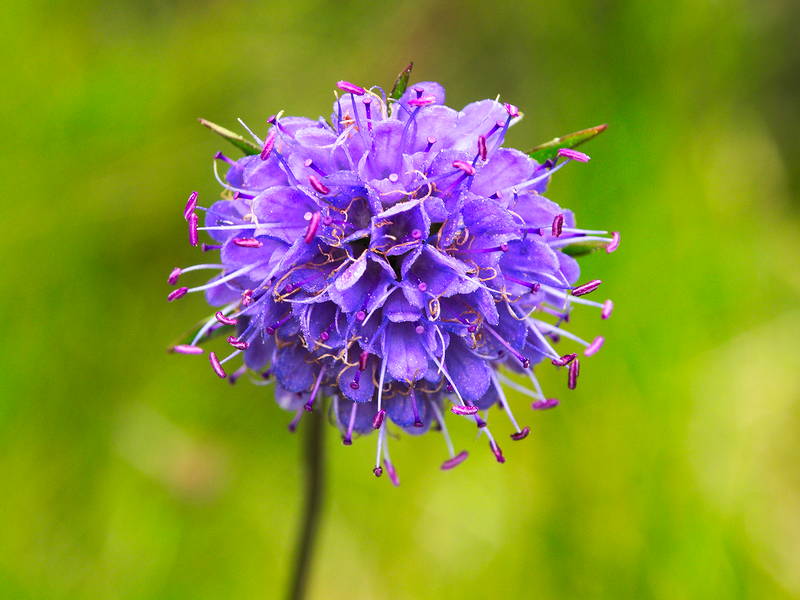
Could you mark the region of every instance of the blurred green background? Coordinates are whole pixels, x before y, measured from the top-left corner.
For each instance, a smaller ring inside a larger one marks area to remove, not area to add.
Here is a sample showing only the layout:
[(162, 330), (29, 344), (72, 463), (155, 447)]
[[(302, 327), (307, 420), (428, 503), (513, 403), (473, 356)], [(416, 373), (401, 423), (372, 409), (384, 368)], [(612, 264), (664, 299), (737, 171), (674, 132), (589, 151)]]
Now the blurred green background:
[(280, 597), (287, 581), (301, 498), (300, 437), (286, 434), (287, 414), (275, 407), (269, 388), (221, 383), (202, 360), (174, 357), (163, 350), (205, 311), (198, 297), (167, 305), (166, 273), (198, 259), (187, 243), (181, 208), (190, 189), (212, 197), (211, 155), (227, 145), (194, 121), (200, 115), (232, 127), (237, 116), (258, 125), (272, 112), (327, 116), (336, 80), (386, 84), (412, 58), (417, 79), (439, 79), (455, 106), (500, 93), (527, 113), (509, 140), (521, 148), (582, 127), (608, 122), (611, 129), (587, 147), (594, 160), (561, 172), (548, 195), (576, 211), (582, 225), (623, 231), (621, 250), (584, 259), (586, 277), (600, 277), (618, 309), (607, 323), (591, 310), (577, 311), (573, 328), (582, 335), (606, 334), (607, 346), (584, 366), (578, 391), (568, 392), (562, 374), (545, 368), (541, 378), (562, 407), (534, 415), (523, 397), (514, 397), (517, 416), (534, 430), (526, 442), (503, 444), (509, 462), (499, 466), (471, 427), (456, 428), (457, 446), (471, 451), (470, 460), (451, 473), (437, 470), (446, 453), (440, 437), (402, 438), (391, 446), (403, 484), (398, 490), (370, 475), (374, 438), (344, 448), (328, 428), (328, 494), (311, 589), (312, 598), (800, 598), (800, 235), (800, 91), (799, 4), (791, 0), (723, 0), (526, 2), (333, 2), (12, 0), (0, 8), (0, 46), (3, 58), (1, 175), (5, 183), (0, 348), (0, 597), (12, 599), (193, 599)]

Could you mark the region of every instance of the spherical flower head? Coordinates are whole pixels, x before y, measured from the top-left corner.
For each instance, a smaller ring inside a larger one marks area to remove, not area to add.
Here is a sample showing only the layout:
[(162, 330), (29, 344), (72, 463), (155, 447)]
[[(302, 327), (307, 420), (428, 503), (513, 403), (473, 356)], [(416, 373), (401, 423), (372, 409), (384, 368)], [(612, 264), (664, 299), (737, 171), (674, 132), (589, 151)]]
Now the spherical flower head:
[[(545, 397), (532, 368), (543, 361), (566, 370), (568, 387), (575, 388), (580, 367), (577, 352), (559, 353), (554, 347), (561, 338), (585, 347), (586, 357), (600, 350), (602, 336), (588, 343), (564, 330), (574, 304), (596, 306), (604, 319), (611, 315), (612, 302), (599, 303), (583, 298), (601, 284), (598, 279), (580, 285), (578, 263), (565, 251), (576, 244), (606, 244), (609, 251), (618, 247), (619, 234), (577, 228), (573, 214), (543, 196), (551, 177), (569, 162), (589, 160), (585, 154), (569, 149), (541, 164), (522, 151), (503, 146), (509, 128), (522, 117), (518, 107), (489, 99), (471, 103), (459, 111), (445, 105), (445, 89), (435, 81), (410, 85), (398, 99), (388, 101), (382, 91), (340, 80), (330, 120), (277, 115), (269, 118), (263, 140), (250, 131), (260, 150), (236, 161), (217, 153), (214, 166), (223, 196), (209, 206), (200, 206), (194, 192), (184, 208), (191, 245), (198, 245), (201, 231), (214, 241), (202, 249), (219, 256), (218, 261), (171, 271), (169, 301), (200, 290), (216, 310), (190, 342), (173, 347), (176, 353), (203, 354), (200, 344), (221, 333), (230, 348), (226, 355), (208, 352), (212, 372), (234, 381), (248, 371), (257, 385), (274, 383), (277, 404), (295, 414), (288, 428), (295, 430), (305, 411), (322, 410), (326, 400), (347, 446), (355, 436), (377, 432), (377, 457), (373, 472), (399, 482), (389, 456), (387, 431), (391, 426), (417, 436), (433, 429), (443, 435), (449, 454), (441, 469), (450, 469), (466, 459), (467, 452), (456, 453), (446, 427), (446, 413), (475, 422), (498, 462), (506, 460), (487, 423), (489, 409), (496, 406), (510, 420), (513, 441), (525, 438), (530, 428), (519, 426), (504, 393), (504, 383), (529, 396), (535, 409), (553, 408), (559, 401)], [(206, 269), (217, 271), (207, 283), (194, 287), (177, 286), (186, 272)], [(522, 387), (510, 374), (526, 376), (530, 385)]]

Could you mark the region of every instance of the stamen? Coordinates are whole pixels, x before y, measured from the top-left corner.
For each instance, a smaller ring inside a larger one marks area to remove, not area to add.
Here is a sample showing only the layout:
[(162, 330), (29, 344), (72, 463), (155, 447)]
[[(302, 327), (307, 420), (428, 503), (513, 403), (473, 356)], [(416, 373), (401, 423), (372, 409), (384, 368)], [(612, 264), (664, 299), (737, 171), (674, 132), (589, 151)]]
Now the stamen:
[(553, 365), (558, 366), (565, 366), (571, 363), (577, 357), (577, 353), (570, 353), (564, 355), (557, 359), (554, 359), (551, 361)]
[(373, 429), (380, 429), (384, 421), (386, 413), (385, 409), (380, 409), (376, 414), (373, 420), (372, 425)]
[(357, 405), (354, 401), (352, 404), (350, 416), (348, 425), (346, 433), (343, 438), (343, 445), (352, 445), (352, 433), (354, 426), (357, 408)]
[(473, 405), (451, 405), (451, 412), (457, 415), (464, 415), (468, 416), (476, 414), (478, 412), (478, 408)]
[(235, 245), (246, 248), (259, 248), (263, 246), (262, 242), (255, 238), (234, 238), (232, 241)]
[(452, 167), (453, 167), (462, 171), (469, 176), (473, 176), (475, 173), (475, 168), (467, 162), (460, 160), (456, 160), (452, 162)]
[(511, 439), (515, 441), (519, 441), (524, 439), (528, 436), (530, 432), (530, 428), (528, 426), (524, 426), (520, 431), (510, 434)]
[(314, 163), (312, 159), (308, 158), (304, 163), (305, 167), (310, 168), (320, 175), (320, 176), (325, 177), (326, 173)]
[(367, 120), (368, 131), (372, 132), (371, 111), (371, 107), (372, 97), (366, 96), (362, 101), (365, 107), (366, 118)]
[(179, 344), (171, 348), (171, 351), (176, 353), (183, 354), (192, 355), (201, 354), (205, 351), (203, 349), (197, 346), (188, 344)]
[(228, 157), (221, 152), (217, 152), (214, 156), (215, 159), (224, 161), (225, 162), (232, 166), (233, 166), (237, 163)]
[(417, 98), (409, 100), (408, 104), (415, 107), (420, 107), (429, 105), (434, 104), (436, 100), (435, 96), (431, 95)]
[(419, 415), (416, 396), (415, 391), (411, 386), (410, 391), (412, 403), (412, 411), (415, 419), (413, 423), (414, 427), (420, 428), (424, 426), (424, 424), (421, 419)]
[(503, 107), (507, 110), (506, 111), (511, 118), (515, 118), (519, 116), (520, 114), (518, 107), (509, 103), (505, 103)]
[(294, 433), (296, 430), (298, 424), (301, 419), (304, 412), (302, 408), (298, 408), (293, 419), (288, 425), (288, 429), (290, 433)]
[(245, 350), (249, 347), (249, 343), (247, 341), (243, 341), (234, 336), (229, 336), (226, 341), (233, 347), (239, 350)]
[(218, 322), (224, 325), (236, 325), (238, 321), (236, 318), (227, 317), (222, 311), (215, 312), (215, 317)]
[(170, 273), (168, 277), (168, 284), (174, 286), (177, 282), (180, 276), (182, 271), (179, 267), (175, 267)]
[(190, 216), (194, 211), (197, 205), (198, 197), (198, 191), (193, 191), (188, 198), (184, 210), (183, 214), (184, 218), (188, 221)]
[(359, 380), (360, 382), (361, 371), (357, 370), (356, 370), (354, 374), (354, 377), (352, 382), (351, 380), (350, 387), (351, 389), (356, 390), (360, 389), (360, 385)]
[(564, 214), (559, 214), (554, 217), (551, 228), (552, 234), (554, 237), (558, 237), (562, 234), (562, 230), (564, 222)]
[(219, 245), (203, 243), (202, 246), (202, 251), (205, 252), (211, 251), (218, 250), (222, 248), (222, 245)]
[(580, 162), (587, 162), (591, 159), (589, 156), (581, 152), (572, 149), (566, 148), (562, 148), (558, 150), (557, 156), (569, 159), (576, 160)]
[(531, 407), (535, 410), (546, 410), (551, 409), (559, 405), (559, 400), (555, 398), (548, 398), (550, 399), (540, 400), (532, 403)]
[(578, 375), (579, 375), (580, 367), (579, 360), (575, 359), (569, 366), (568, 379), (568, 386), (571, 390), (576, 388)]
[(261, 161), (266, 161), (268, 158), (274, 147), (277, 134), (277, 129), (272, 128), (265, 139), (263, 147), (260, 154)]
[(495, 440), (491, 439), (489, 445), (498, 463), (504, 463), (505, 459), (503, 455), (500, 447)]
[(619, 246), (621, 237), (619, 232), (612, 232), (612, 240), (606, 247), (606, 252), (610, 254), (616, 250)]
[(320, 221), (321, 217), (321, 213), (317, 211), (312, 214), (308, 224), (307, 229), (305, 233), (304, 238), (305, 243), (311, 243), (315, 238)]
[(341, 90), (353, 94), (357, 96), (362, 96), (366, 93), (365, 89), (352, 83), (342, 80), (337, 82), (337, 87)]
[(215, 352), (211, 351), (209, 354), (209, 359), (212, 367), (214, 371), (219, 377), (224, 379), (227, 376)]
[(487, 159), (488, 153), (486, 144), (486, 140), (485, 136), (481, 135), (478, 138), (478, 153), (481, 159), (485, 161)]
[(584, 356), (591, 356), (600, 350), (604, 342), (604, 338), (605, 337), (601, 336), (596, 337), (584, 351)]
[(453, 468), (462, 463), (468, 456), (468, 451), (462, 451), (456, 455), (451, 458), (444, 461), (441, 466), (441, 470), (448, 470)]
[(322, 183), (316, 175), (310, 175), (308, 179), (311, 186), (317, 192), (322, 195), (326, 195), (330, 193), (330, 189)]
[(192, 246), (198, 246), (198, 218), (196, 213), (192, 212), (188, 217), (189, 231), (189, 241)]
[(524, 369), (528, 369), (530, 366), (530, 360), (515, 349), (505, 340), (492, 328), (487, 325), (485, 327), (501, 344), (504, 347), (519, 361)]
[(171, 302), (183, 296), (188, 292), (189, 288), (187, 287), (181, 287), (174, 290), (168, 294), (167, 299), (170, 303)]
[(280, 327), (291, 319), (291, 313), (283, 318), (275, 322), (271, 325), (265, 328), (266, 333), (269, 335), (273, 335), (276, 331)]
[(603, 303), (601, 315), (602, 319), (607, 319), (611, 316), (614, 306), (613, 301), (609, 299)]
[(516, 278), (509, 275), (504, 274), (503, 276), (510, 281), (530, 288), (532, 294), (538, 292), (542, 285), (538, 282), (527, 282)]
[(572, 296), (580, 296), (585, 295), (595, 290), (601, 285), (602, 281), (600, 280), (593, 280), (577, 287), (572, 290)]
[(304, 408), (307, 412), (311, 412), (313, 409), (313, 404), (317, 393), (320, 388), (321, 382), (326, 369), (326, 367), (322, 366), (315, 381), (309, 400), (305, 403)]
[(388, 458), (384, 457), (384, 464), (388, 475), (392, 483), (396, 487), (400, 485), (399, 478), (392, 464)]

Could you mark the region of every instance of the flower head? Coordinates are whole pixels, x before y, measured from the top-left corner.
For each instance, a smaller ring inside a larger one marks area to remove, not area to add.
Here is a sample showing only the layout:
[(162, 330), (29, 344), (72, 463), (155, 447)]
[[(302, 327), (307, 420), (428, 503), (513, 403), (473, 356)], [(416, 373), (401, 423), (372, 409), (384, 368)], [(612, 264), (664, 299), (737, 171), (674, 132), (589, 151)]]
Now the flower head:
[[(579, 266), (564, 250), (577, 243), (607, 244), (609, 252), (619, 244), (619, 234), (577, 228), (573, 214), (543, 196), (550, 178), (569, 162), (589, 160), (585, 154), (567, 149), (541, 164), (523, 152), (503, 146), (507, 130), (522, 117), (518, 107), (493, 100), (476, 101), (457, 111), (445, 105), (444, 87), (431, 81), (411, 85), (396, 101), (388, 101), (381, 90), (340, 81), (330, 121), (277, 115), (269, 118), (263, 140), (252, 133), (260, 151), (235, 161), (218, 153), (214, 165), (223, 199), (201, 207), (194, 192), (184, 208), (191, 245), (198, 245), (200, 231), (214, 240), (202, 249), (219, 255), (218, 262), (172, 270), (167, 281), (174, 286), (190, 271), (210, 269), (217, 272), (207, 283), (194, 287), (176, 287), (167, 297), (171, 301), (191, 292), (204, 292), (208, 303), (218, 308), (190, 343), (174, 346), (175, 353), (200, 354), (202, 342), (222, 332), (230, 347), (226, 354), (208, 353), (212, 371), (233, 381), (245, 372), (257, 373), (256, 384), (274, 383), (278, 405), (295, 413), (289, 429), (294, 430), (305, 411), (321, 410), (326, 397), (345, 444), (377, 429), (376, 476), (385, 470), (393, 482), (399, 481), (388, 452), (387, 429), (391, 424), (413, 435), (435, 429), (443, 434), (450, 455), (441, 468), (450, 469), (466, 459), (467, 452), (456, 453), (447, 431), (445, 413), (472, 420), (485, 436), (497, 461), (505, 461), (499, 443), (487, 424), (489, 408), (497, 406), (511, 422), (513, 441), (525, 438), (530, 430), (517, 424), (503, 390), (504, 382), (532, 398), (534, 410), (553, 408), (559, 401), (545, 396), (533, 372), (533, 365), (546, 362), (566, 370), (570, 389), (578, 383), (579, 359), (576, 353), (559, 354), (553, 346), (562, 336), (585, 347), (585, 357), (599, 351), (603, 337), (588, 343), (562, 329), (574, 304), (596, 306), (607, 319), (613, 307), (610, 300), (602, 304), (583, 298), (600, 285), (599, 279), (579, 284)], [(522, 387), (502, 371), (527, 374), (532, 388)]]

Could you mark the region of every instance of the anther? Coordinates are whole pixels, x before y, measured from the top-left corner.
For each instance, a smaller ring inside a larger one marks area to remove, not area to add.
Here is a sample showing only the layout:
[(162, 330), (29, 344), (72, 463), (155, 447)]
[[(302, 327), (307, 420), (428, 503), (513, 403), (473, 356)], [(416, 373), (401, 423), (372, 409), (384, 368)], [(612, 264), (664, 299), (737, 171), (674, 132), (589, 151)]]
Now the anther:
[(246, 307), (252, 303), (252, 296), (254, 291), (250, 289), (246, 289), (241, 295), (241, 304)]
[(431, 148), (436, 142), (438, 138), (431, 136), (429, 136), (426, 141), (427, 141), (427, 145), (424, 152), (428, 152)]
[(373, 429), (379, 429), (383, 423), (386, 413), (384, 409), (378, 411), (373, 419), (372, 425)]
[(422, 236), (422, 231), (419, 229), (413, 229), (411, 233), (411, 235), (412, 239), (417, 240), (421, 238)]
[(547, 399), (541, 400), (532, 403), (531, 408), (535, 410), (544, 410), (551, 409), (559, 405), (559, 400), (554, 398)]
[(269, 326), (264, 329), (268, 335), (273, 335), (277, 330), (279, 328), (288, 321), (291, 317), (291, 315), (287, 315), (287, 316), (273, 323)]
[(606, 252), (610, 254), (616, 250), (619, 246), (620, 242), (620, 232), (612, 232), (612, 239), (610, 243), (606, 247)]
[(203, 252), (205, 252), (217, 250), (221, 249), (223, 247), (220, 245), (203, 243), (201, 248)]
[(409, 100), (408, 104), (415, 107), (420, 107), (429, 105), (434, 104), (436, 100), (435, 96), (429, 95), (430, 96), (425, 96)]
[(201, 354), (205, 351), (198, 346), (186, 344), (179, 344), (171, 348), (171, 351), (176, 353), (192, 355)]
[(215, 352), (211, 351), (209, 354), (209, 359), (212, 367), (214, 371), (219, 377), (224, 379), (227, 376)]
[(577, 353), (570, 353), (564, 355), (557, 359), (554, 359), (551, 361), (553, 365), (558, 366), (565, 366), (571, 363), (577, 357)]
[(357, 370), (356, 370), (354, 374), (354, 377), (350, 384), (350, 388), (354, 390), (359, 390), (360, 386), (359, 380), (360, 382), (361, 371)]
[(601, 314), (602, 319), (607, 319), (611, 316), (614, 306), (613, 301), (609, 299), (603, 303)]
[(365, 371), (367, 367), (367, 361), (370, 355), (368, 351), (365, 350), (360, 353), (359, 360), (359, 367), (360, 371)]
[(489, 444), (492, 451), (498, 463), (504, 463), (505, 459), (502, 453), (502, 451), (498, 444), (492, 439)]
[(198, 218), (196, 213), (192, 212), (188, 217), (189, 231), (189, 241), (192, 246), (198, 246)]
[(577, 287), (572, 290), (572, 296), (580, 296), (585, 295), (595, 290), (601, 285), (602, 281), (600, 280), (593, 280)]
[(520, 114), (518, 107), (514, 105), (509, 103), (504, 103), (504, 107), (509, 115), (510, 117), (515, 118), (519, 116)]
[(304, 166), (313, 170), (318, 174), (324, 178), (327, 174), (319, 167), (310, 158), (304, 161)]
[(461, 452), (449, 459), (444, 461), (441, 466), (441, 470), (448, 470), (453, 468), (462, 463), (468, 456), (468, 451), (462, 451)]
[(310, 175), (308, 179), (311, 186), (314, 190), (323, 195), (326, 195), (330, 193), (330, 189), (322, 183), (316, 175)]
[(184, 218), (188, 221), (190, 216), (194, 211), (197, 205), (198, 195), (198, 191), (193, 191), (188, 198), (184, 210), (183, 214)]
[(530, 434), (530, 429), (528, 426), (524, 426), (521, 430), (510, 435), (511, 439), (515, 441), (519, 441), (526, 438)]
[(365, 89), (361, 87), (347, 81), (342, 80), (337, 82), (337, 87), (344, 92), (351, 93), (358, 96), (362, 96), (366, 93)]
[(226, 341), (233, 347), (239, 350), (245, 350), (249, 347), (249, 343), (245, 341), (240, 340), (234, 336), (229, 336)]
[(262, 242), (255, 238), (234, 238), (232, 241), (235, 245), (246, 248), (259, 248), (263, 246)]
[(315, 238), (321, 217), (321, 213), (317, 211), (312, 214), (310, 219), (305, 233), (304, 238), (305, 243), (311, 243)]
[(591, 159), (589, 156), (581, 152), (572, 149), (566, 148), (562, 148), (558, 150), (557, 156), (569, 159), (576, 160), (580, 162), (587, 162)]
[(175, 267), (170, 273), (168, 277), (168, 284), (173, 286), (177, 283), (179, 278), (181, 274), (181, 268)]
[(400, 484), (399, 478), (392, 464), (388, 459), (384, 458), (384, 464), (388, 475), (391, 481), (394, 486), (399, 486)]
[(420, 324), (415, 327), (415, 331), (418, 335), (422, 335), (424, 332), (425, 331), (424, 326), (423, 326)]
[(475, 168), (467, 162), (462, 160), (456, 160), (452, 162), (452, 167), (461, 170), (469, 176), (475, 175)]
[(171, 302), (185, 295), (188, 291), (188, 287), (181, 287), (174, 290), (167, 295), (167, 300)]
[(261, 160), (265, 162), (268, 158), (274, 147), (277, 134), (277, 128), (272, 128), (269, 132), (266, 138), (262, 149), (260, 155)]
[(382, 467), (378, 466), (374, 468), (373, 467), (373, 472), (376, 477), (380, 477), (382, 475), (383, 471)]
[(225, 162), (232, 166), (235, 165), (235, 161), (234, 161), (225, 155), (221, 152), (218, 151), (214, 156), (215, 160), (220, 160)]
[(572, 390), (576, 388), (578, 375), (580, 370), (580, 364), (578, 358), (569, 364), (568, 379), (568, 388)]
[(363, 310), (358, 310), (356, 314), (356, 319), (360, 321), (364, 321), (366, 317), (366, 312)]
[(605, 337), (601, 336), (596, 337), (584, 351), (584, 356), (591, 356), (599, 351), (602, 346), (604, 342), (604, 338)]
[(481, 159), (485, 161), (488, 155), (486, 143), (486, 139), (482, 134), (478, 138), (478, 142), (477, 144), (478, 148), (478, 152)]
[(564, 215), (560, 213), (554, 217), (551, 228), (552, 234), (554, 237), (558, 237), (561, 235), (564, 222)]
[(215, 317), (218, 322), (224, 325), (236, 325), (238, 321), (236, 318), (232, 318), (225, 316), (221, 311), (215, 312)]
[(450, 407), (452, 412), (457, 415), (473, 415), (478, 412), (478, 408), (472, 405), (468, 406), (460, 405), (454, 405)]

